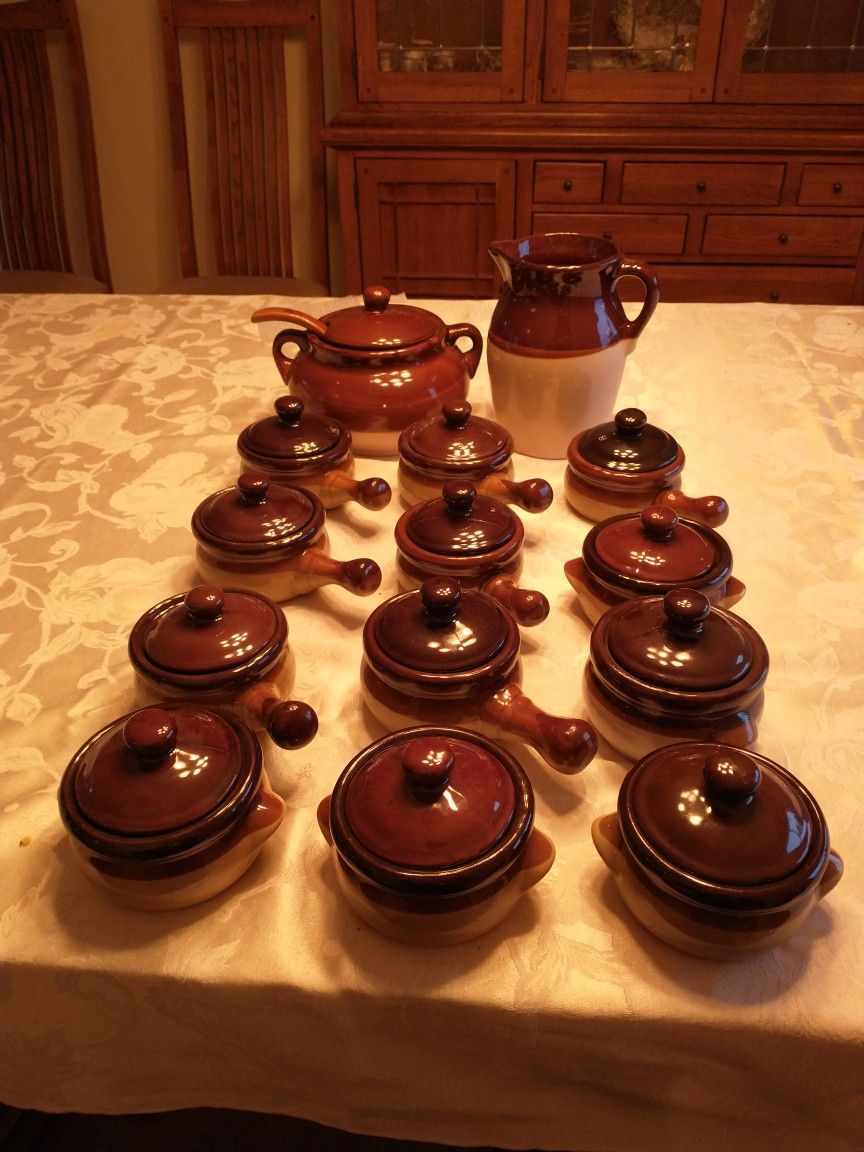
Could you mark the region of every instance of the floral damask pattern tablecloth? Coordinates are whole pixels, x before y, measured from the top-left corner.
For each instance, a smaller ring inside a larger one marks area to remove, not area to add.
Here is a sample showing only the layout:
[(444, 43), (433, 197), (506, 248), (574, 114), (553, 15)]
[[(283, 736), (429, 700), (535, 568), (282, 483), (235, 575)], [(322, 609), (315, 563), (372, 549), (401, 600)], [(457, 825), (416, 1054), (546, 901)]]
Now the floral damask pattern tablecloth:
[[(297, 668), (293, 693), (319, 712), (320, 736), (299, 753), (266, 750), (267, 771), (288, 805), (288, 817), (249, 874), (226, 894), (188, 911), (154, 915), (117, 908), (74, 868), (58, 817), (55, 791), (67, 761), (89, 734), (136, 705), (126, 645), (130, 625), (151, 605), (196, 583), (189, 517), (201, 499), (237, 478), (236, 437), (246, 424), (267, 414), (281, 387), (263, 335), (248, 320), (261, 298), (0, 296), (0, 419), (3, 433), (0, 544), (0, 1100), (22, 1107), (116, 1112), (207, 1105), (280, 1111), (381, 1135), (509, 1146), (609, 1150), (850, 1150), (864, 1147), (864, 629), (864, 314), (857, 308), (661, 304), (627, 365), (619, 403), (639, 405), (686, 448), (686, 491), (724, 494), (732, 508), (724, 533), (748, 592), (737, 609), (765, 638), (772, 660), (758, 749), (796, 772), (820, 800), (847, 874), (795, 939), (737, 965), (695, 960), (670, 951), (632, 924), (589, 840), (591, 819), (612, 807), (626, 765), (606, 747), (583, 774), (566, 779), (529, 757), (540, 824), (557, 844), (557, 863), (504, 925), (474, 943), (426, 953), (379, 938), (341, 903), (314, 811), (351, 755), (381, 733), (359, 702), (360, 629), (370, 609), (395, 591), (393, 530), (399, 501), (380, 514), (349, 505), (327, 517), (334, 556), (372, 555), (385, 571), (381, 590), (366, 600), (331, 586), (285, 605)], [(588, 530), (563, 499), (563, 463), (516, 458), (516, 476), (544, 475), (556, 490), (552, 509), (526, 522), (524, 584), (547, 593), (553, 614), (523, 637), (524, 689), (548, 711), (578, 715), (588, 631), (562, 571)], [(471, 321), (486, 332), (492, 303), (431, 304), (448, 322)], [(469, 398), (481, 414), (491, 415), (486, 368), (480, 367)], [(360, 460), (357, 472), (396, 480), (395, 461)]]

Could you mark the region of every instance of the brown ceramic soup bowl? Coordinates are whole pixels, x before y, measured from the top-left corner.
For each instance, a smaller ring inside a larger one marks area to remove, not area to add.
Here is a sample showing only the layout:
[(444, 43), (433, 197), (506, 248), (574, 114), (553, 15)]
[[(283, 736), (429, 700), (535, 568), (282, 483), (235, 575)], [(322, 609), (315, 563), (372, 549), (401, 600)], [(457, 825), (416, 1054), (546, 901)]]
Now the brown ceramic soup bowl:
[(191, 525), (195, 537), (198, 569), (207, 582), (217, 585), (224, 583), (256, 591), (280, 603), (328, 584), (337, 584), (357, 596), (372, 595), (380, 585), (382, 576), (378, 564), (366, 557), (342, 562), (332, 558), (325, 526), (325, 511), (319, 499), (309, 490), (277, 483), (264, 473), (248, 472), (241, 475), (236, 486), (213, 494), (195, 508)]
[(548, 600), (542, 593), (516, 586), (523, 564), (522, 551), (524, 528), (520, 519), (509, 507), (493, 498), (480, 495), (472, 484), (456, 481), (445, 484), (439, 497), (416, 504), (404, 512), (395, 526), (398, 582), (402, 589), (418, 588), (429, 576), (456, 577), (463, 588), (479, 588), (508, 608), (522, 626), (536, 625), (546, 619), (550, 609)]
[(175, 704), (138, 710), (111, 722), (89, 739), (72, 758), (63, 775), (58, 794), (59, 809), (77, 860), (85, 875), (123, 905), (155, 911), (189, 907), (222, 892), (244, 874), (283, 819), (285, 804), (270, 788), (264, 772), (260, 744), (251, 729), (229, 711), (190, 704)]
[(630, 912), (655, 936), (680, 950), (711, 959), (734, 959), (777, 944), (797, 931), (817, 904), (839, 882), (843, 869), (842, 859), (832, 850), (823, 813), (807, 788), (786, 769), (762, 755), (719, 744), (695, 742), (660, 748), (639, 761), (626, 776), (620, 788), (617, 811), (594, 820), (592, 838)]
[(634, 407), (618, 411), (613, 421), (598, 425), (575, 436), (568, 445), (565, 493), (568, 502), (579, 515), (591, 521), (600, 521), (620, 513), (635, 512), (650, 504), (667, 504), (683, 517), (717, 528), (728, 518), (728, 505), (721, 496), (688, 497), (681, 492), (681, 475), (685, 462), (683, 450), (669, 433), (648, 423), (644, 412)]
[(588, 717), (611, 746), (633, 761), (664, 745), (685, 741), (713, 741), (746, 748), (755, 741), (764, 702), (764, 687), (769, 665), (767, 647), (751, 625), (730, 611), (712, 605), (701, 592), (683, 587), (661, 596), (630, 599), (601, 615), (592, 630), (583, 683), (583, 700)]
[(280, 396), (275, 403), (275, 415), (255, 422), (242, 431), (237, 442), (238, 453), (245, 470), (262, 472), (274, 479), (312, 491), (327, 510), (352, 501), (370, 510), (380, 510), (389, 504), (392, 494), (389, 484), (381, 477), (355, 478), (355, 465), (350, 432), (336, 421), (328, 417), (306, 413), (303, 401), (298, 396)]
[(715, 531), (695, 522), (682, 519), (668, 506), (651, 505), (640, 512), (612, 517), (593, 527), (583, 542), (582, 555), (565, 563), (564, 570), (583, 612), (592, 623), (610, 608), (636, 596), (661, 595), (676, 587), (688, 587), (702, 592), (712, 604), (730, 608), (744, 596), (745, 586), (732, 573), (732, 554), (727, 542)]
[(462, 588), (457, 579), (431, 577), (419, 589), (391, 597), (372, 612), (364, 625), (361, 682), (364, 701), (374, 717), (391, 732), (418, 723), (467, 727), (493, 739), (509, 737), (530, 745), (550, 766), (569, 775), (583, 769), (596, 753), (596, 737), (591, 725), (580, 719), (556, 717), (542, 711), (522, 693), (519, 627), (511, 613), (485, 592)]
[(359, 753), (342, 772), (331, 794), (318, 805), (318, 821), (330, 846), (340, 890), (353, 910), (376, 930), (405, 943), (436, 946), (472, 940), (502, 922), (525, 892), (549, 871), (556, 855), (551, 841), (534, 827), (534, 796), (528, 776), (514, 756), (490, 740), (461, 728), (418, 726), (386, 736)]
[[(464, 400), (482, 355), (483, 337), (471, 323), (446, 324), (434, 312), (411, 305), (391, 302), (388, 288), (376, 286), (365, 289), (362, 306), (345, 307), (318, 318), (282, 307), (258, 309), (251, 318), (254, 322), (278, 322), (294, 325), (281, 331), (273, 341), (273, 359), (290, 392), (303, 398), (309, 411), (323, 412), (339, 421), (352, 433), (354, 451), (363, 456), (396, 456), (399, 433), (413, 422), (437, 410), (442, 402)], [(291, 358), (283, 351), (287, 344), (297, 347), (297, 354)], [(468, 340), (468, 351), (461, 350), (458, 341)]]
[(242, 589), (199, 586), (158, 603), (138, 619), (131, 632), (127, 651), (135, 673), (140, 704), (145, 705), (169, 700), (233, 707), (245, 722), (266, 729), (275, 743), (284, 748), (297, 748), (311, 740), (317, 729), (317, 717), (308, 705), (288, 699), (294, 676), (294, 659), (288, 641), (288, 626), (282, 609), (267, 597)]
[(513, 438), (508, 430), (494, 421), (473, 415), (471, 405), (464, 401), (447, 403), (432, 415), (414, 423), (400, 435), (398, 446), (399, 453), (398, 484), (401, 499), (407, 506), (439, 495), (443, 484), (453, 480), (472, 483), (480, 494), (516, 505), (528, 512), (540, 512), (550, 507), (553, 497), (552, 488), (546, 480), (535, 478), (517, 482), (513, 480)]

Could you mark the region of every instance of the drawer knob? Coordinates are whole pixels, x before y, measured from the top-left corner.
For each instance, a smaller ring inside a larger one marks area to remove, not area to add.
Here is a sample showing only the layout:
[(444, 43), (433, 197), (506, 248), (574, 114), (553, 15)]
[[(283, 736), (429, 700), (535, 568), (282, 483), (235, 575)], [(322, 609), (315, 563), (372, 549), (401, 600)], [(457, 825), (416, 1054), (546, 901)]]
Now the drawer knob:
[(573, 185), (571, 180), (568, 179), (563, 182), (563, 190), (568, 193), (572, 191)]
[(696, 188), (698, 192), (703, 193), (706, 191), (707, 185), (704, 180), (699, 180), (696, 184)]
[(778, 302), (780, 299), (780, 293), (777, 289), (770, 291), (770, 300), (773, 302)]
[(784, 233), (779, 234), (778, 238), (779, 244), (783, 245), (787, 244), (789, 239), (788, 234)]
[(833, 183), (832, 190), (834, 193), (839, 195), (843, 190), (843, 185), (840, 181)]
[(607, 230), (603, 232), (603, 238), (607, 240), (611, 240), (612, 238), (612, 232), (609, 230)]

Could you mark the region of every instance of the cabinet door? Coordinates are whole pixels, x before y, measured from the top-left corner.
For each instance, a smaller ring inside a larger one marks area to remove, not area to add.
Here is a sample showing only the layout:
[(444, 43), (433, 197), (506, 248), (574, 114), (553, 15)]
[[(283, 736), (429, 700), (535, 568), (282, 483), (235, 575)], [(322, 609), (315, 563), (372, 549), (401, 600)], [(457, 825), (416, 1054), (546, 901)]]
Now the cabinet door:
[(547, 0), (543, 95), (546, 101), (613, 102), (671, 102), (710, 101), (713, 94), (715, 69), (724, 8), (722, 0)]
[(526, 0), (353, 0), (358, 99), (362, 102), (516, 102), (522, 99)]
[(496, 273), (488, 250), (491, 242), (512, 236), (514, 226), (515, 161), (481, 156), (465, 159), (429, 155), (407, 158), (402, 156), (357, 159), (357, 186), (362, 278), (365, 285), (379, 283), (414, 296), (467, 297), (491, 297), (497, 294)]
[(716, 100), (743, 103), (851, 104), (864, 102), (864, 0), (753, 0), (728, 0), (718, 69)]

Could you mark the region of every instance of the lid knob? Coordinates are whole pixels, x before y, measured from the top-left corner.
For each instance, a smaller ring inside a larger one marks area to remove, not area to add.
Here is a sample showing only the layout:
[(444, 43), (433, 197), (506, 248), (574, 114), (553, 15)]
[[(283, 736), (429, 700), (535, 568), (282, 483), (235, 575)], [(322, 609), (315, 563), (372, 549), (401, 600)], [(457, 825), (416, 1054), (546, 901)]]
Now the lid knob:
[(142, 761), (155, 763), (174, 752), (177, 738), (177, 727), (173, 714), (156, 706), (135, 712), (126, 722), (123, 729), (123, 738), (126, 745), (137, 758)]
[(183, 602), (187, 615), (195, 624), (202, 624), (211, 623), (221, 617), (224, 606), (225, 598), (222, 589), (214, 586), (201, 585), (187, 592)]
[(614, 418), (615, 427), (619, 436), (625, 439), (636, 439), (640, 438), (647, 424), (646, 414), (638, 408), (629, 408), (618, 411)]
[(403, 770), (413, 793), (419, 799), (435, 800), (447, 786), (455, 760), (453, 749), (449, 741), (430, 736), (416, 738), (407, 743), (403, 749), (401, 761)]
[(473, 504), (477, 494), (476, 489), (473, 485), (463, 483), (459, 481), (450, 481), (442, 487), (442, 495), (447, 506), (448, 513), (452, 518), (460, 517), (467, 518), (472, 514)]
[(251, 505), (264, 503), (271, 483), (269, 476), (265, 473), (249, 471), (239, 477), (237, 485), (244, 503)]
[(363, 293), (364, 306), (366, 310), (375, 313), (383, 312), (388, 306), (391, 294), (389, 288), (378, 285), (376, 286), (367, 286)]
[(643, 509), (640, 517), (643, 530), (650, 539), (657, 541), (665, 541), (669, 540), (678, 524), (678, 517), (671, 507), (658, 505), (652, 505)]
[(741, 808), (751, 803), (755, 797), (762, 778), (761, 770), (754, 761), (732, 748), (712, 750), (706, 758), (703, 770), (704, 779), (710, 798), (719, 805), (734, 808)]
[(710, 603), (703, 594), (693, 589), (682, 588), (668, 591), (663, 599), (663, 605), (667, 627), (675, 635), (686, 638), (698, 636), (702, 631), (704, 622), (710, 611)]
[(304, 410), (304, 402), (299, 398), (288, 394), (277, 398), (274, 405), (275, 411), (281, 423), (288, 426), (297, 427), (300, 423)]
[(444, 577), (432, 577), (423, 582), (421, 589), (421, 597), (428, 624), (432, 627), (447, 627), (455, 620), (462, 594), (461, 586), (458, 581)]
[(452, 404), (444, 404), (442, 407), (442, 413), (446, 426), (453, 428), (461, 428), (466, 425), (471, 415), (472, 409), (470, 404), (466, 401)]

